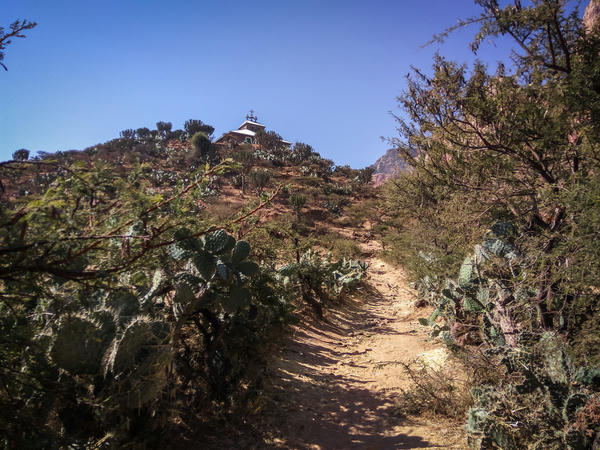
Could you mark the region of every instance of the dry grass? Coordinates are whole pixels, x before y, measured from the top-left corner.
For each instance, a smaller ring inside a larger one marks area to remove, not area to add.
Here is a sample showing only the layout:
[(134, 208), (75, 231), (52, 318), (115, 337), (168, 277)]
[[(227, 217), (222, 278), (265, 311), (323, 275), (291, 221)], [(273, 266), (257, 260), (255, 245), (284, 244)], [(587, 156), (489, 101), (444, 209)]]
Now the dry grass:
[(457, 421), (463, 421), (468, 410), (474, 404), (470, 391), (470, 384), (468, 380), (455, 374), (455, 370), (445, 365), (441, 366), (425, 364), (421, 361), (417, 360), (409, 364), (401, 363), (405, 372), (412, 382), (412, 387), (403, 391), (396, 401), (396, 413), (401, 416), (418, 416), (441, 417)]

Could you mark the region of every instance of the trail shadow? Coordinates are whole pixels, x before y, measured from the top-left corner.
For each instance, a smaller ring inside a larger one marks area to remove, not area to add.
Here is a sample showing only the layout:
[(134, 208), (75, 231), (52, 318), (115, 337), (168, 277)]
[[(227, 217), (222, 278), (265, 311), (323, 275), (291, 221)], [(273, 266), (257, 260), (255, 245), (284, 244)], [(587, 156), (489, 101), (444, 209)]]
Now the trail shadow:
[(395, 413), (394, 402), (385, 392), (369, 389), (364, 374), (359, 379), (349, 372), (341, 375), (334, 370), (334, 366), (345, 360), (346, 366), (368, 369), (368, 367), (352, 363), (349, 358), (358, 353), (351, 348), (343, 348), (337, 344), (363, 328), (378, 334), (398, 333), (385, 324), (385, 317), (369, 308), (365, 308), (363, 304), (384, 300), (376, 289), (369, 289), (361, 303), (350, 301), (329, 310), (327, 322), (310, 319), (297, 327), (277, 365), (271, 372), (270, 404), (265, 409), (268, 416), (265, 433), (270, 444), (264, 448), (317, 449), (401, 449), (434, 447), (422, 438), (394, 432), (394, 428), (402, 422)]

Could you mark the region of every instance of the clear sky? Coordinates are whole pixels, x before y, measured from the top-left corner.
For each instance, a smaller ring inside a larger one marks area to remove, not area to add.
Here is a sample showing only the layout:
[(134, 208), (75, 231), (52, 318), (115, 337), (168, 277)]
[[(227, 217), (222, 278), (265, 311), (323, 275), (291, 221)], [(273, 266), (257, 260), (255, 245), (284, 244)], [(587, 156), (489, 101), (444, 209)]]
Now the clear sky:
[[(276, 0), (173, 0), (169, 1), (139, 0), (0, 0), (0, 25), (7, 27), (16, 18), (35, 20), (39, 25), (5, 49), (5, 61), (9, 72), (0, 71), (0, 160), (10, 159), (12, 152), (20, 148), (48, 151), (80, 149), (117, 137), (124, 128), (154, 127), (157, 121), (171, 121), (174, 128), (182, 128), (185, 119), (200, 119), (216, 128), (215, 136), (239, 126), (250, 109), (256, 110), (260, 122), (290, 141), (304, 141), (337, 164), (349, 164), (356, 169), (373, 163), (388, 147), (379, 137), (395, 135), (395, 123), (388, 113), (397, 109), (395, 98), (403, 91), (411, 65), (428, 70), (436, 50), (452, 59), (469, 62), (475, 60), (467, 45), (476, 29), (457, 33), (444, 44), (421, 48), (435, 34), (480, 10), (472, 0), (308, 0), (298, 1)], [(486, 44), (478, 55), (492, 66), (507, 53)]]

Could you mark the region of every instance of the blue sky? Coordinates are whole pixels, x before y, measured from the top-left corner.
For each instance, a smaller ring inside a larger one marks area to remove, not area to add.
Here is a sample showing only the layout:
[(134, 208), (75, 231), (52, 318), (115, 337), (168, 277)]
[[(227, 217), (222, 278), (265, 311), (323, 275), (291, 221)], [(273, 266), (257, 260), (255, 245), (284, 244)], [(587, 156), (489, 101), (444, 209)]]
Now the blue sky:
[[(435, 34), (480, 10), (471, 0), (405, 0), (251, 1), (223, 0), (203, 1), (105, 0), (98, 2), (75, 0), (2, 0), (1, 24), (6, 27), (18, 17), (38, 21), (38, 26), (6, 48), (5, 60), (9, 72), (0, 71), (0, 160), (6, 160), (19, 148), (48, 151), (80, 149), (117, 137), (123, 128), (155, 127), (156, 121), (172, 121), (174, 128), (182, 128), (185, 119), (200, 119), (216, 128), (215, 136), (238, 126), (250, 108), (256, 111), (261, 122), (290, 141), (304, 141), (335, 162), (358, 168), (371, 164), (388, 148), (379, 138), (395, 136), (395, 123), (388, 112), (397, 111), (395, 98), (404, 90), (411, 65), (428, 70), (436, 50), (451, 59), (470, 62), (475, 60), (467, 45), (475, 29), (455, 33), (445, 44), (421, 48)], [(478, 57), (494, 66), (507, 52), (490, 45), (483, 46)]]

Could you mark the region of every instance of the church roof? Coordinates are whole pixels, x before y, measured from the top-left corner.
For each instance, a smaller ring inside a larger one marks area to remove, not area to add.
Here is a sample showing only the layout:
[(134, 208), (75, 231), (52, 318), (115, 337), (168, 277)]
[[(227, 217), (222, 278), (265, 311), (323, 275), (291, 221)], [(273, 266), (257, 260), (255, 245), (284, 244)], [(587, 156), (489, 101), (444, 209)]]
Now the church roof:
[(246, 129), (239, 129), (237, 130), (231, 130), (230, 133), (240, 134), (248, 136), (255, 136), (256, 134), (256, 132)]
[(239, 129), (241, 129), (246, 125), (252, 125), (257, 126), (261, 128), (265, 128), (265, 125), (261, 124), (260, 123), (248, 120), (246, 120), (240, 125)]

